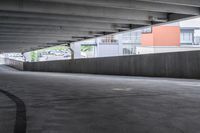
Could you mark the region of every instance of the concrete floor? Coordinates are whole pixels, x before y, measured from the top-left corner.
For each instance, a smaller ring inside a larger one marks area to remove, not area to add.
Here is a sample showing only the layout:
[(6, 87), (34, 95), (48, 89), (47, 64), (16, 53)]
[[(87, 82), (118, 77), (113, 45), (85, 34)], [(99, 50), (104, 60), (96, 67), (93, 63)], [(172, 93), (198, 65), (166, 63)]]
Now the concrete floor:
[[(21, 99), (25, 103), (27, 111), (27, 133), (200, 133), (200, 84), (199, 80), (176, 79), (162, 78), (128, 77), (124, 76), (111, 76), (95, 75), (75, 74), (53, 73), (27, 72), (21, 72), (2, 65), (0, 67), (0, 89), (5, 90)], [(15, 103), (2, 93), (0, 93), (0, 133), (13, 133), (14, 128), (16, 108)]]

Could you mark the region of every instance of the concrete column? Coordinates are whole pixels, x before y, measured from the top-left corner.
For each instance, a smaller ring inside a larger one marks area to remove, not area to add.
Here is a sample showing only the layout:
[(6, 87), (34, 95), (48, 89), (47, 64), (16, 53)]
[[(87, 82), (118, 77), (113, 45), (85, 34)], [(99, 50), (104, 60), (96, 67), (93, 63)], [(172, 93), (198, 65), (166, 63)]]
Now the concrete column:
[(27, 62), (31, 62), (31, 59), (30, 52), (26, 52), (25, 54), (24, 52), (24, 55), (26, 59)]
[(74, 53), (74, 59), (81, 58), (81, 47), (79, 43), (72, 43), (70, 46), (71, 50), (72, 49)]
[(4, 54), (0, 54), (0, 64), (5, 64), (5, 58)]
[(100, 54), (99, 51), (100, 53), (99, 48), (99, 44), (101, 40), (101, 38), (96, 38), (97, 45), (96, 50), (96, 57), (99, 57)]
[(95, 54), (94, 57), (98, 57), (98, 40), (99, 39), (95, 38), (95, 43), (96, 45), (94, 49)]
[(123, 47), (122, 38), (122, 34), (118, 34), (120, 35), (117, 35), (118, 40), (119, 42), (118, 41), (119, 45), (119, 53), (118, 51), (119, 56), (123, 55)]

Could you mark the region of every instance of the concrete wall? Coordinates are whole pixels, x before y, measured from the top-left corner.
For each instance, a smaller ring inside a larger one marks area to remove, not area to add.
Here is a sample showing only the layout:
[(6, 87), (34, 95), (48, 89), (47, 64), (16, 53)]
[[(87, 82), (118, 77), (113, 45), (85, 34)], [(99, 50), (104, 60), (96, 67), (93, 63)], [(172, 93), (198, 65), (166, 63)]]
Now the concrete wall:
[(118, 43), (114, 44), (104, 44), (102, 43), (98, 45), (98, 57), (103, 57), (114, 56), (118, 56), (119, 54), (119, 44)]
[(11, 59), (5, 58), (4, 61), (5, 64), (16, 69), (20, 70), (24, 70), (24, 62)]
[(142, 76), (165, 77), (188, 78), (200, 78), (200, 51), (192, 51), (190, 52), (180, 52), (172, 53), (152, 54), (142, 55), (128, 56), (114, 57), (100, 58), (82, 59), (63, 61), (36, 62), (32, 63), (28, 62), (24, 64), (24, 70), (29, 71), (36, 71), (57, 72), (80, 73), (100, 74), (119, 75), (127, 75)]
[(63, 61), (36, 62), (32, 63), (28, 63), (28, 62), (24, 64), (24, 70), (29, 71), (37, 71), (58, 72), (81, 73), (99, 74), (120, 75), (127, 75), (142, 76), (165, 77), (189, 78), (200, 78), (200, 51), (193, 51), (189, 52), (182, 52), (170, 53), (154, 54), (142, 55), (128, 56), (114, 57), (100, 58), (82, 59)]

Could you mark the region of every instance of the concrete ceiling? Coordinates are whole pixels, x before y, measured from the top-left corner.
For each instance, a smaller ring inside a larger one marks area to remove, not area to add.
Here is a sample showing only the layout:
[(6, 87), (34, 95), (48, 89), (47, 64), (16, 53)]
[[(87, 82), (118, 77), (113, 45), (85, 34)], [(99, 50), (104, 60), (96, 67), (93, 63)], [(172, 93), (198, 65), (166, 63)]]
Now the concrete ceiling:
[(62, 42), (69, 43), (86, 39), (96, 37), (127, 30), (150, 25), (158, 23), (171, 21), (191, 17), (200, 15), (200, 0), (0, 0), (0, 52), (23, 52), (50, 46), (56, 45)]

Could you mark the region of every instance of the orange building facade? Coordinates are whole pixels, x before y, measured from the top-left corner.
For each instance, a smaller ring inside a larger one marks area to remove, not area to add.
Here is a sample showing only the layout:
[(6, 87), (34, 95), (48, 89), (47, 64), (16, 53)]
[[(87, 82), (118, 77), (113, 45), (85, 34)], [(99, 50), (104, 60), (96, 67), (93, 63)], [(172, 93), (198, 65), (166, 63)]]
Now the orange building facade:
[(180, 46), (180, 33), (181, 31), (179, 26), (155, 26), (153, 27), (152, 28), (152, 33), (143, 33), (141, 37), (141, 46), (171, 46)]

